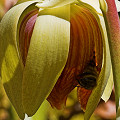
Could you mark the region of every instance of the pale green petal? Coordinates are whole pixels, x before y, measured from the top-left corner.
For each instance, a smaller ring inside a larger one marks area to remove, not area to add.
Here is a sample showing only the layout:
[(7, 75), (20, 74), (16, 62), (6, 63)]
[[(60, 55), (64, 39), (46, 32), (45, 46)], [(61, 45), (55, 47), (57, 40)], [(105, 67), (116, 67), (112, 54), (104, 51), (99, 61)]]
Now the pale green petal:
[(49, 110), (49, 109), (51, 106), (49, 104), (47, 100), (45, 100), (40, 107), (36, 113), (32, 118), (31, 120), (47, 120), (47, 116), (48, 118), (47, 114)]
[[(70, 6), (69, 5), (59, 8), (55, 8), (49, 11), (52, 11), (45, 14), (47, 15), (41, 15), (42, 13), (38, 16), (36, 21), (31, 40), (27, 58), (24, 72), (23, 83), (23, 104), (25, 112), (26, 113), (30, 116), (31, 116), (37, 111), (39, 107), (49, 94), (51, 91), (56, 82), (60, 75), (64, 67), (67, 60), (69, 48), (70, 38), (70, 21), (69, 23), (70, 15)], [(57, 15), (58, 12), (58, 17)]]
[(113, 74), (112, 69), (111, 67), (111, 72), (106, 86), (102, 96), (101, 98), (106, 102), (107, 102), (110, 97), (113, 87)]
[(75, 2), (77, 0), (49, 0), (51, 1), (46, 0), (45, 2), (41, 3), (37, 3), (36, 6), (40, 8), (46, 8), (57, 7), (69, 4)]
[(103, 11), (106, 13), (108, 9), (107, 4), (105, 0), (99, 0), (100, 6), (100, 7), (102, 10)]
[(99, 0), (80, 0), (83, 2), (88, 4), (93, 7), (96, 11), (101, 13), (101, 11), (99, 5)]
[(44, 0), (18, 0), (16, 4), (16, 5), (21, 3), (31, 1), (38, 2), (42, 2)]
[(31, 1), (33, 2), (27, 2), (23, 4), (20, 4), (12, 8), (4, 17), (1, 22), (0, 27), (0, 58), (1, 74), (2, 80), (7, 94), (9, 98), (16, 110), (20, 118), (24, 119), (24, 113), (22, 105), (22, 82), (23, 70), (19, 59), (19, 55), (17, 49), (18, 49), (17, 46), (16, 38), (17, 28), (18, 21), (20, 17), (20, 16), (25, 9), (31, 4), (35, 2)]
[[(104, 23), (102, 20), (101, 23), (97, 17), (96, 18), (98, 21), (101, 28), (101, 24), (102, 25), (101, 32), (104, 34), (102, 34), (104, 38), (103, 45), (104, 47), (103, 52), (104, 50), (103, 62), (103, 66), (97, 81), (97, 85), (93, 90), (91, 95), (88, 101), (85, 113), (85, 120), (89, 120), (90, 118), (90, 117), (94, 111), (98, 104), (102, 95), (104, 90), (107, 83), (108, 78), (109, 78), (111, 66), (110, 55), (109, 50), (108, 39), (107, 39), (105, 27), (103, 26), (106, 26), (102, 24)], [(94, 15), (94, 12), (93, 13)]]
[(120, 1), (116, 0), (115, 0), (118, 13), (119, 11), (120, 13)]

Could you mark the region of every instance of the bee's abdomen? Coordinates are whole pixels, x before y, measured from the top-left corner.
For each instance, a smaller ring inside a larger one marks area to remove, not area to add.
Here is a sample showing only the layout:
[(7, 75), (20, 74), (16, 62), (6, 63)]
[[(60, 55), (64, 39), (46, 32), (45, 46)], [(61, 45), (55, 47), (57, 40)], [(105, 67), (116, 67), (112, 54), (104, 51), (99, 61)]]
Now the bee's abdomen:
[(85, 88), (86, 89), (93, 89), (96, 85), (96, 79), (98, 79), (94, 76), (90, 75), (82, 77), (78, 80), (78, 82), (80, 85), (80, 86)]
[(98, 73), (97, 72), (96, 66), (90, 63), (89, 65), (88, 63), (88, 65), (82, 74), (78, 75), (76, 79), (77, 79), (77, 80), (80, 85), (80, 87), (82, 87), (86, 89), (93, 89), (97, 84)]

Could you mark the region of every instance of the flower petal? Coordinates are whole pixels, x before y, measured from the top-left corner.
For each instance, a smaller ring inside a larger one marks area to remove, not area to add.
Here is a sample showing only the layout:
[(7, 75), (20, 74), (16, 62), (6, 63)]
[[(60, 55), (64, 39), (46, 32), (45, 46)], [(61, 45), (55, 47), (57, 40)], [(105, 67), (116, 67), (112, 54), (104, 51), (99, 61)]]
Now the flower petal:
[(16, 110), (20, 118), (23, 119), (24, 117), (24, 111), (22, 105), (22, 84), (23, 68), (22, 68), (19, 56), (17, 42), (16, 37), (17, 31), (17, 27), (18, 21), (23, 11), (30, 5), (36, 2), (34, 1), (35, 2), (31, 1), (33, 2), (27, 2), (23, 4), (18, 5), (13, 8), (5, 15), (0, 24), (0, 58), (1, 74), (2, 80), (7, 94), (9, 98)]
[(110, 97), (113, 87), (113, 74), (112, 69), (111, 67), (111, 72), (106, 86), (101, 98), (106, 102), (107, 102)]
[(90, 0), (78, 0), (81, 1), (90, 5), (91, 6), (97, 11), (101, 13), (101, 11), (99, 5), (99, 0), (95, 0), (94, 2)]
[(98, 104), (104, 90), (108, 79), (110, 74), (111, 63), (110, 58), (109, 48), (108, 41), (106, 34), (106, 28), (105, 30), (103, 19), (100, 19), (102, 20), (101, 22), (99, 18), (98, 15), (96, 15), (94, 11), (91, 11), (94, 15), (95, 16), (99, 26), (98, 26), (100, 30), (103, 42), (103, 56), (104, 54), (103, 61), (103, 66), (101, 70), (100, 74), (97, 81), (97, 85), (93, 90), (88, 100), (88, 101), (85, 113), (85, 120), (91, 119), (90, 118), (90, 117), (94, 111)]
[(102, 63), (102, 43), (101, 39), (99, 40), (95, 40), (99, 38), (99, 34), (95, 33), (93, 33), (92, 29), (96, 29), (98, 27), (94, 28), (93, 25), (94, 27), (94, 23), (92, 17), (93, 17), (89, 11), (81, 5), (71, 5), (71, 37), (69, 53), (67, 62), (65, 67), (61, 75), (51, 93), (47, 99), (53, 107), (55, 107), (58, 109), (60, 109), (65, 106), (66, 100), (69, 93), (77, 86), (78, 82), (76, 79), (77, 76), (82, 73), (84, 69), (91, 59), (93, 59), (95, 48), (96, 45), (96, 53), (97, 57), (99, 53), (101, 56), (96, 58), (98, 59), (96, 60), (100, 68)]
[(118, 13), (119, 11), (120, 13), (120, 1), (116, 0), (115, 1)]
[(47, 0), (42, 3), (41, 2), (36, 4), (37, 7), (41, 8), (45, 8), (58, 7), (62, 6), (67, 5), (76, 1), (77, 0), (49, 0), (51, 1)]
[[(93, 38), (91, 38), (91, 42), (93, 39), (93, 41), (95, 45), (94, 51), (95, 49), (96, 62), (99, 73), (100, 72), (102, 64), (102, 51), (103, 53), (102, 46), (103, 48), (102, 39), (103, 39), (101, 33), (101, 28), (99, 26), (98, 19), (96, 19), (97, 14), (96, 14), (97, 12), (90, 6), (86, 4), (82, 3), (80, 3), (80, 7), (81, 6), (85, 9), (85, 13), (84, 13), (87, 17), (87, 19), (85, 20), (89, 25), (87, 26), (89, 31), (88, 32), (89, 34), (93, 36)], [(80, 104), (81, 102), (81, 106), (85, 111), (87, 103), (88, 99), (90, 96), (91, 90), (86, 90), (82, 88), (78, 88), (78, 97)], [(87, 95), (86, 96), (86, 97), (83, 96)], [(82, 93), (83, 91), (83, 95)]]
[(30, 1), (41, 2), (44, 0), (17, 0), (16, 6), (17, 4), (18, 6), (18, 4)]
[(83, 110), (84, 112), (86, 110), (86, 106), (89, 98), (92, 92), (92, 90), (88, 90), (84, 88), (80, 88), (80, 86), (77, 90), (77, 93), (78, 99), (81, 105), (81, 107)]
[(19, 47), (20, 50), (22, 61), (25, 67), (25, 65), (27, 56), (30, 43), (31, 38), (33, 31), (34, 27), (37, 17), (38, 13), (38, 9), (36, 8), (35, 8), (32, 10), (28, 13), (27, 14), (24, 10), (24, 15), (23, 14), (20, 16), (24, 16), (25, 14), (25, 16), (21, 22), (19, 20), (20, 25), (19, 30), (19, 45), (20, 49)]
[(51, 91), (62, 71), (65, 65), (68, 56), (70, 37), (70, 24), (69, 20), (70, 14), (70, 9), (69, 5), (63, 7), (51, 9), (46, 12), (45, 13), (46, 10), (41, 11), (38, 16), (36, 21), (31, 39), (30, 45), (28, 53), (24, 72), (23, 81), (23, 105), (25, 112), (29, 115), (27, 116), (32, 116), (38, 109), (39, 107), (46, 98)]

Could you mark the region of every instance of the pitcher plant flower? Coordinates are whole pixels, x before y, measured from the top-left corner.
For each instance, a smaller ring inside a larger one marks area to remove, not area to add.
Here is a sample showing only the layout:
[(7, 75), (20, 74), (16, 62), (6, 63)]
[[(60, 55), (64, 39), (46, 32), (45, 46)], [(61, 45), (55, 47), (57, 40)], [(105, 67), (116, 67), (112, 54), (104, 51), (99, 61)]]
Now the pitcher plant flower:
[[(100, 101), (101, 97), (105, 100), (108, 99), (112, 90), (112, 82), (111, 77), (113, 69), (113, 75), (117, 84), (118, 80), (119, 82), (117, 73), (118, 73), (120, 62), (119, 55), (119, 38), (120, 32), (118, 20), (119, 20), (115, 5), (115, 0), (106, 0), (94, 1), (98, 4), (93, 5), (83, 2), (79, 0), (44, 0), (46, 1), (38, 0), (19, 0), (17, 4), (13, 8), (9, 10), (3, 18), (0, 24), (0, 64), (1, 68), (0, 71), (2, 80), (6, 93), (21, 119), (24, 119), (25, 113), (29, 116), (34, 115), (44, 100), (47, 99), (51, 106), (60, 109), (64, 108), (69, 93), (77, 86), (77, 96), (82, 108), (85, 112), (85, 120), (88, 120), (94, 111)], [(117, 28), (114, 27), (113, 21), (116, 21)], [(116, 92), (117, 95), (117, 102), (119, 97), (119, 92)], [(114, 11), (114, 17), (113, 19), (112, 10)], [(116, 89), (116, 91), (119, 89), (119, 85)], [(110, 44), (110, 51), (109, 47), (108, 40)], [(111, 66), (111, 59), (112, 61), (112, 69)], [(107, 95), (107, 97), (103, 96)]]

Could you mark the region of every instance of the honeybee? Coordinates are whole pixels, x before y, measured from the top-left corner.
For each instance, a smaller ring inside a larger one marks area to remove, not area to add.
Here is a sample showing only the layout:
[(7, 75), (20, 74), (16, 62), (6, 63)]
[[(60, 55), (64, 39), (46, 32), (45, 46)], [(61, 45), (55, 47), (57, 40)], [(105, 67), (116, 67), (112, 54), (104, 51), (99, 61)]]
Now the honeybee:
[(83, 73), (77, 76), (76, 79), (78, 82), (81, 88), (82, 87), (86, 89), (93, 89), (96, 85), (97, 83), (98, 73), (95, 62), (94, 60), (91, 60), (86, 67), (83, 72)]

